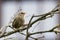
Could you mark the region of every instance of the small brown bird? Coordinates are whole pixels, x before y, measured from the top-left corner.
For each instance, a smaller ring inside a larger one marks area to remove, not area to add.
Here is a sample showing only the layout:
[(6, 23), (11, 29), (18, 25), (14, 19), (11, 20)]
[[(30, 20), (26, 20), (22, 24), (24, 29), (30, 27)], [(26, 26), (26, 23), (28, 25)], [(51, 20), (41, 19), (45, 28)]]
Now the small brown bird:
[(16, 14), (16, 16), (13, 22), (12, 21), (12, 26), (16, 29), (21, 28), (19, 27), (23, 27), (24, 23), (24, 17), (25, 13), (24, 12), (20, 12), (20, 14), (19, 12), (17, 16)]

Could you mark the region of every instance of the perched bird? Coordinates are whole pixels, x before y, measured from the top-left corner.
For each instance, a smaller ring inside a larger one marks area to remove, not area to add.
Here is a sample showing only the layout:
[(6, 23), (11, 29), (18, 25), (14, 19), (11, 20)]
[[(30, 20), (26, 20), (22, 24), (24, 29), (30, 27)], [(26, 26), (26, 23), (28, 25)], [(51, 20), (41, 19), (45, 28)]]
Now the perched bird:
[(17, 14), (12, 23), (12, 26), (16, 29), (21, 28), (19, 27), (23, 27), (24, 23), (24, 17), (25, 13), (24, 12), (20, 12), (19, 14), (18, 12), (18, 16)]

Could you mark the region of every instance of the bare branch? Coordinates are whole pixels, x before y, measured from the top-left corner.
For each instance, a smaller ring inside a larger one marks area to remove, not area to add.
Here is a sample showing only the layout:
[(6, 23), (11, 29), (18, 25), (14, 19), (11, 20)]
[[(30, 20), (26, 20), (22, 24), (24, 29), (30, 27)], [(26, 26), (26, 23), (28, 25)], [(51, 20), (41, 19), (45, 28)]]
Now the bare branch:
[(53, 30), (55, 29), (59, 27), (60, 27), (60, 25), (59, 25), (55, 26), (55, 27), (51, 29), (46, 31), (42, 31), (33, 33), (29, 34), (32, 35), (41, 33), (52, 32), (56, 32), (60, 33), (60, 30)]
[(33, 16), (32, 16), (28, 24), (26, 33), (27, 35), (26, 34), (26, 39), (24, 40), (28, 40), (29, 34), (28, 29), (30, 26), (30, 24), (33, 18)]
[[(26, 34), (18, 32), (21, 34), (25, 36), (26, 36)], [(14, 30), (15, 30), (13, 27), (9, 26), (11, 28)], [(37, 38), (30, 37), (30, 38), (35, 39)], [(26, 25), (25, 24), (25, 26), (26, 26)]]

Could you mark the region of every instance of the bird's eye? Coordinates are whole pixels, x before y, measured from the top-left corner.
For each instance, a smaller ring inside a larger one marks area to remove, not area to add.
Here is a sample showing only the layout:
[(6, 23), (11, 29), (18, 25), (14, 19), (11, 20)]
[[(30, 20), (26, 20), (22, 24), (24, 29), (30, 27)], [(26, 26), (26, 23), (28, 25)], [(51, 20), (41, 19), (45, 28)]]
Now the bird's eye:
[(23, 12), (21, 12), (21, 14), (26, 14)]

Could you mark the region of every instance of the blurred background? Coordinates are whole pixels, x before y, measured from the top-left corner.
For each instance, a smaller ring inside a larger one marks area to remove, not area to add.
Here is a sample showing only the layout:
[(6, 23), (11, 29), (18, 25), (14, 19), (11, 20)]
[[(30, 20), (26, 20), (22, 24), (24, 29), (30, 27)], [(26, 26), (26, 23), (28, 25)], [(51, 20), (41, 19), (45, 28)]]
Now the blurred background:
[[(13, 17), (19, 9), (23, 9), (21, 10), (26, 12), (25, 19), (25, 23), (28, 23), (30, 19), (33, 14), (36, 15), (44, 14), (52, 10), (52, 8), (53, 10), (55, 6), (56, 8), (56, 6), (59, 1), (60, 0), (4, 0), (0, 1), (0, 27), (6, 27), (4, 26), (8, 25), (8, 23), (12, 20), (14, 19), (12, 19)], [(34, 24), (33, 27), (32, 26), (29, 30), (29, 32), (33, 33), (31, 32), (35, 32), (43, 30), (48, 30), (52, 28), (60, 23), (60, 15), (56, 14), (58, 15), (55, 15), (51, 18), (45, 19), (47, 20), (40, 21)], [(34, 35), (31, 37), (38, 38), (38, 40), (56, 40), (60, 40), (59, 35), (59, 33), (57, 37), (59, 38), (56, 39), (56, 35), (53, 31), (52, 33), (48, 32), (49, 33), (46, 33)], [(7, 37), (5, 37), (5, 38), (9, 38), (9, 37), (14, 39), (11, 40), (24, 40), (25, 38), (26, 37), (18, 33), (16, 33), (11, 35)], [(7, 28), (6, 32), (7, 31), (8, 32), (13, 30), (11, 28)], [(42, 35), (46, 36), (43, 38), (39, 38), (37, 37), (42, 37)], [(3, 38), (0, 39), (0, 40), (4, 40), (5, 39)], [(37, 19), (38, 18), (34, 18), (33, 20)], [(30, 38), (29, 40), (34, 40)], [(25, 31), (22, 32), (25, 33)], [(12, 39), (7, 39), (10, 40)]]

